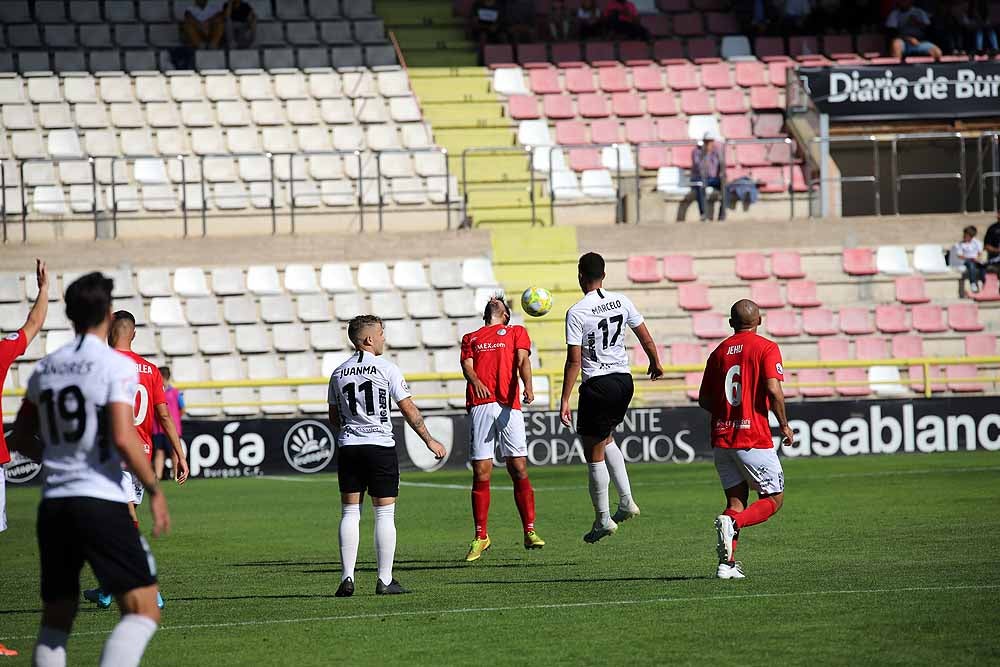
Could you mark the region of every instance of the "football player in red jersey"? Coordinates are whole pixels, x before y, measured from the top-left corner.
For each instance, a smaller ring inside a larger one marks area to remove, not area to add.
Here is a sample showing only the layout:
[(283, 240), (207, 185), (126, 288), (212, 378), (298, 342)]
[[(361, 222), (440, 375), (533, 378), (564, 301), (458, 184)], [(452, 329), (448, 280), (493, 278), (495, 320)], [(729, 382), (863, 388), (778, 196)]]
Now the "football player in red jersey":
[[(768, 421), (768, 410), (773, 411), (778, 421), (783, 444), (792, 444), (793, 433), (788, 423), (781, 384), (784, 379), (781, 354), (777, 344), (756, 334), (762, 320), (757, 304), (749, 300), (741, 300), (732, 305), (730, 323), (735, 333), (720, 344), (709, 357), (699, 394), (699, 405), (711, 414), (711, 438), (715, 463), (727, 500), (727, 508), (716, 520), (719, 562), (717, 576), (724, 579), (745, 579), (741, 564), (734, 559), (740, 529), (764, 522), (782, 507), (784, 480), (783, 471), (774, 446)], [(748, 506), (749, 491), (752, 486), (760, 498)]]
[(528, 405), (534, 400), (530, 362), (530, 337), (522, 325), (510, 325), (510, 309), (500, 296), (493, 296), (484, 309), (484, 327), (462, 337), (461, 360), (464, 375), (468, 381), (466, 401), (471, 423), (470, 457), (473, 468), (472, 506), (476, 532), (465, 561), (477, 561), (491, 545), (487, 524), (490, 500), (490, 481), (494, 457), (504, 460), (514, 485), (514, 498), (522, 521), (525, 549), (541, 549), (545, 544), (534, 529), (535, 510), (534, 495), (527, 473), (527, 443), (519, 389), (519, 377), (524, 386), (523, 402)]

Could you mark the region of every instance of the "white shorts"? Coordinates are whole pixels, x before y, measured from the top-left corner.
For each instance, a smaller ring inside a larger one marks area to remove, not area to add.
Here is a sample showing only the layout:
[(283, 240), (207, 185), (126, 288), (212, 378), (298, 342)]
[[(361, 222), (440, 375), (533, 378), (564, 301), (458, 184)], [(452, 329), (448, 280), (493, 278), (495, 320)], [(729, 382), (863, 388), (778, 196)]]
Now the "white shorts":
[(121, 485), (126, 497), (127, 501), (137, 506), (141, 505), (144, 494), (144, 487), (137, 477), (130, 472), (123, 470), (122, 475)]
[(470, 412), (471, 430), (470, 443), (470, 460), (503, 460), (509, 457), (527, 457), (527, 445), (523, 412), (495, 403), (473, 406)]
[(0, 466), (0, 532), (6, 531), (7, 525), (6, 514), (5, 477), (6, 479), (5, 469), (1, 463)]
[(714, 462), (724, 489), (732, 488), (746, 481), (753, 490), (761, 494), (769, 495), (783, 492), (784, 486), (783, 470), (775, 449), (738, 449), (714, 448)]

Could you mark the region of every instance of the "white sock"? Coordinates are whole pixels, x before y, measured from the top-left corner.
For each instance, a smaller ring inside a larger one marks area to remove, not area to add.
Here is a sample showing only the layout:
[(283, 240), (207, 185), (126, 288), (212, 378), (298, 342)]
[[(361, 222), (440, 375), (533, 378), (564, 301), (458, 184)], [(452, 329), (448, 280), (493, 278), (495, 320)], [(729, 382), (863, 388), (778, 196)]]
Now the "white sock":
[(605, 524), (610, 518), (608, 491), (608, 487), (610, 479), (608, 469), (604, 461), (588, 463), (589, 481), (589, 489), (595, 511), (596, 519), (598, 523)]
[(631, 489), (624, 455), (613, 439), (605, 448), (605, 462), (611, 478), (619, 492), (620, 500), (620, 505), (627, 506), (631, 504)]
[(148, 643), (157, 629), (157, 623), (148, 617), (135, 614), (128, 614), (122, 617), (105, 643), (100, 662), (100, 667), (137, 667), (140, 663), (143, 654)]
[(41, 626), (34, 650), (32, 663), (34, 667), (66, 667), (66, 646), (68, 638), (68, 633), (46, 626)]
[(340, 553), (342, 565), (342, 581), (348, 578), (354, 578), (360, 538), (361, 504), (342, 504), (342, 517), (339, 530)]
[(392, 580), (392, 574), (396, 541), (396, 529), (394, 520), (395, 504), (374, 507), (375, 517), (375, 545), (379, 580), (384, 584), (388, 585)]

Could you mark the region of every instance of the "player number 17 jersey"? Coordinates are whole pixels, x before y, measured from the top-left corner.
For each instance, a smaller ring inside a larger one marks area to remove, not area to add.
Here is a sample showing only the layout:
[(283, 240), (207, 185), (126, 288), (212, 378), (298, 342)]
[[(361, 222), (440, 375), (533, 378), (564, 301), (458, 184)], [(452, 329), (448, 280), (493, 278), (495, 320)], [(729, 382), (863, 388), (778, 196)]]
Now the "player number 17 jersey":
[(590, 292), (568, 310), (566, 318), (566, 344), (581, 346), (581, 370), (584, 382), (594, 377), (616, 373), (630, 373), (630, 366), (626, 343), (627, 329), (639, 327), (643, 322), (643, 318), (631, 301), (624, 295), (599, 289)]

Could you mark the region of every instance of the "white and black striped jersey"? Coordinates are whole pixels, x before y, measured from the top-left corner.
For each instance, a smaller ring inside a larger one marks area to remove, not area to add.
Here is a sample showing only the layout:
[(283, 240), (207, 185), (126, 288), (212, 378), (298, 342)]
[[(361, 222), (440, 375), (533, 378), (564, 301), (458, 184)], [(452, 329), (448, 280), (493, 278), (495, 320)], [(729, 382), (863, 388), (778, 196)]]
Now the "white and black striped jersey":
[(397, 404), (412, 395), (399, 368), (385, 358), (362, 351), (356, 351), (350, 358), (335, 369), (330, 378), (328, 397), (329, 404), (337, 408), (340, 421), (337, 437), (338, 447), (368, 444), (389, 447), (395, 447), (392, 428), (390, 399)]
[(634, 329), (643, 323), (644, 319), (626, 295), (597, 289), (588, 293), (568, 310), (566, 317), (566, 345), (581, 346), (583, 382), (593, 377), (615, 373), (630, 373), (630, 366), (626, 343), (626, 327)]
[(112, 403), (125, 403), (131, 411), (136, 392), (137, 376), (134, 362), (108, 347), (105, 341), (93, 335), (79, 336), (40, 361), (29, 379), (26, 398), (36, 406), (43, 445), (43, 498), (88, 497), (124, 503), (126, 499), (121, 484), (123, 463), (110, 437), (106, 407)]

